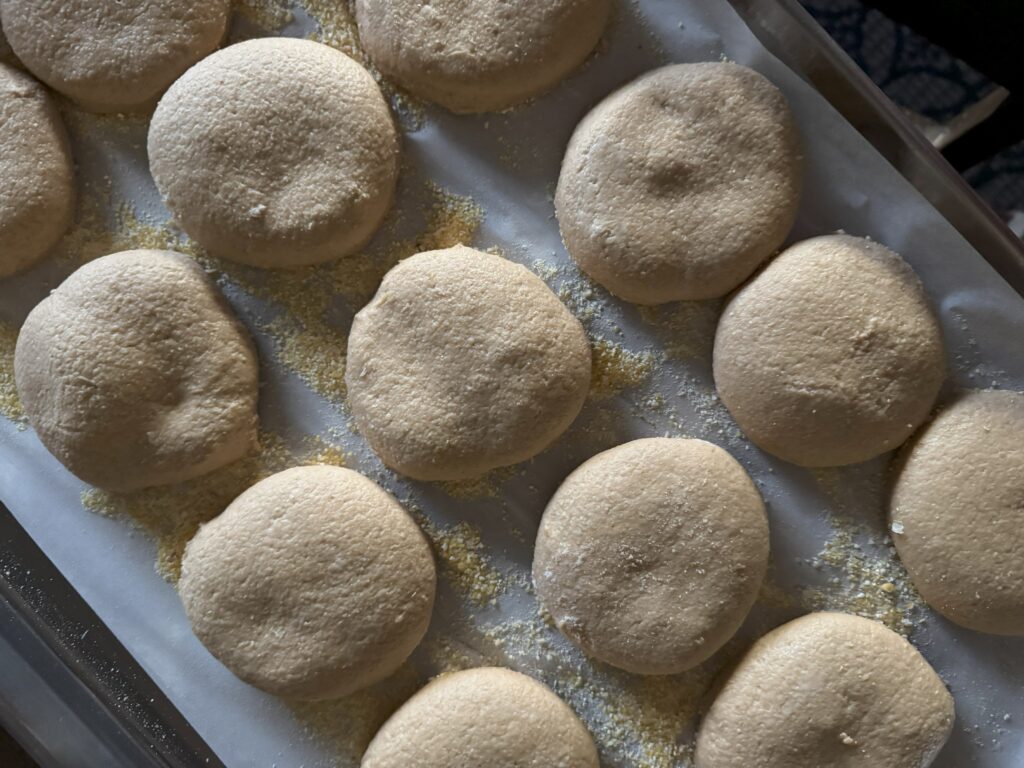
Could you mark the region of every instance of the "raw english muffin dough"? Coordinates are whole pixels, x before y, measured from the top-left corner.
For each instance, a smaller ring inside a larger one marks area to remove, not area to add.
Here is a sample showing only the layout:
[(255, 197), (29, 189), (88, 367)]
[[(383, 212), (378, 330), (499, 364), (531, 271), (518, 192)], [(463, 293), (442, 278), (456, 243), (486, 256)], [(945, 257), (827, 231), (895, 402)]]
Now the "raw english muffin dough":
[(186, 69), (217, 48), (225, 34), (230, 10), (230, 0), (62, 0), (0, 0), (0, 16), (11, 47), (30, 71), (53, 88), (89, 110), (99, 112), (135, 111), (151, 108), (163, 91)]
[(714, 378), (720, 397), (742, 430), (762, 449), (785, 460), (808, 467), (835, 466), (862, 462), (899, 447), (928, 416), (946, 375), (941, 329), (920, 283), (910, 266), (891, 250), (869, 240), (843, 235), (832, 235), (805, 240), (785, 250), (730, 300), (720, 319), (715, 338), (713, 360)]
[(954, 719), (954, 702), (942, 681), (916, 649), (903, 638), (875, 621), (839, 613), (813, 613), (783, 625), (757, 641), (727, 678), (700, 726), (695, 757), (696, 768), (923, 768), (931, 764), (951, 733)]
[(433, 610), (436, 576), (430, 545), (416, 524), (394, 498), (370, 480), (353, 471), (333, 466), (304, 466), (277, 473), (249, 488), (216, 518), (202, 527), (186, 548), (178, 589), (195, 633), (212, 654), (242, 680), (269, 693), (296, 699), (314, 700), (343, 697), (389, 676), (407, 659), (425, 634)]
[(19, 334), (14, 361), (17, 390), (28, 418), (45, 447), (81, 480), (112, 491), (127, 491), (188, 480), (228, 464), (252, 451), (257, 439), (258, 362), (252, 341), (216, 287), (191, 258), (169, 251), (135, 250), (105, 256), (81, 267), (30, 312)]
[(583, 270), (617, 296), (640, 305), (720, 297), (737, 287), (763, 260), (781, 246), (795, 219), (801, 187), (801, 162), (798, 132), (784, 96), (770, 81), (751, 69), (731, 63), (697, 63), (667, 66), (644, 75), (603, 100), (579, 123), (566, 150), (555, 198), (556, 212), (566, 249)]
[(62, 120), (45, 89), (29, 76), (5, 64), (0, 63), (0, 188), (0, 278), (22, 271), (40, 260), (56, 245), (72, 221), (75, 195), (74, 172), (67, 136)]
[(592, 357), (584, 329), (541, 279), (519, 264), (462, 245), (447, 249), (420, 253), (401, 262), (386, 275), (372, 301), (357, 314), (350, 332), (345, 378), (351, 410), (360, 431), (385, 464), (413, 478), (424, 480), (456, 480), (478, 476), (488, 470), (521, 462), (541, 452), (561, 434), (577, 416), (589, 390)]
[(923, 598), (950, 620), (969, 628), (994, 634), (1024, 636), (1024, 392), (986, 390), (965, 393), (945, 409), (909, 442), (901, 455), (890, 500), (890, 528), (898, 553)]
[(598, 43), (610, 15), (611, 0), (445, 0), (356, 0), (355, 9), (361, 45), (374, 64), (385, 74), (416, 95), (459, 113), (501, 111), (549, 90), (580, 65)]
[(217, 52), (193, 67), (168, 90), (153, 116), (148, 141), (150, 168), (167, 206), (185, 231), (203, 247), (224, 258), (258, 267), (291, 267), (323, 262), (354, 252), (371, 238), (391, 206), (398, 173), (399, 144), (388, 106), (374, 80), (360, 64), (333, 48), (309, 40), (266, 38), (236, 44)]
[(651, 438), (632, 441), (594, 456), (568, 476), (549, 503), (540, 524), (533, 562), (533, 579), (540, 600), (562, 632), (597, 659), (638, 674), (671, 674), (690, 668), (710, 657), (737, 631), (757, 597), (767, 569), (769, 546), (768, 521), (760, 494), (743, 468), (725, 450), (699, 439)]
[(598, 755), (591, 736), (572, 710), (547, 687), (527, 676), (505, 668), (476, 668), (444, 675), (429, 683), (393, 714), (377, 733), (363, 757), (362, 768), (599, 768)]

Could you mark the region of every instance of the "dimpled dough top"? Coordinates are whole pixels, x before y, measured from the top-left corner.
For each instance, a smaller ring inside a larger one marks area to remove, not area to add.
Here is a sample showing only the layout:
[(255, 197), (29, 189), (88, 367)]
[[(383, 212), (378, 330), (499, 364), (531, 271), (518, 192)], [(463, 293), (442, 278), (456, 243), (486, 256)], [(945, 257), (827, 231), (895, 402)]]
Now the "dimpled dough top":
[(65, 129), (60, 117), (45, 89), (30, 77), (5, 64), (0, 63), (0, 188), (0, 279), (29, 267), (46, 255), (66, 231), (72, 220), (75, 194), (73, 165)]
[(253, 343), (213, 283), (190, 257), (167, 251), (137, 250), (105, 256), (78, 269), (29, 313), (18, 337), (14, 361), (17, 390), (27, 416), (45, 447), (82, 480), (110, 490), (127, 491), (188, 480), (234, 461), (256, 447), (257, 430), (258, 364)]
[(768, 524), (761, 496), (743, 468), (725, 450), (701, 440), (654, 438), (636, 440), (600, 453), (575, 470), (562, 484), (545, 510), (538, 534), (533, 564), (533, 577), (538, 596), (561, 630), (596, 658), (637, 674), (668, 674), (683, 671), (708, 658), (736, 632), (756, 598), (766, 571), (769, 551)]
[(407, 659), (425, 634), (433, 610), (436, 576), (430, 545), (414, 521), (389, 493), (355, 471), (331, 466), (304, 466), (277, 473), (246, 490), (217, 518), (203, 526), (186, 548), (178, 590), (196, 635), (213, 654), (241, 679), (265, 691), (287, 697), (310, 700), (343, 697), (389, 676)]
[(878, 622), (854, 616), (835, 613), (813, 613), (783, 625), (757, 641), (730, 674), (700, 725), (695, 760), (696, 768), (923, 768), (930, 765), (950, 735), (954, 719), (954, 702), (939, 676), (910, 643)]
[(429, 683), (392, 715), (375, 736), (362, 759), (361, 768), (599, 768), (598, 755), (591, 736), (572, 710), (547, 687), (527, 676), (505, 668), (477, 668), (444, 675)]
[(922, 597), (950, 620), (975, 630), (996, 634), (1024, 636), (1024, 392), (986, 390), (966, 393), (946, 408), (906, 446), (898, 468), (890, 502), (890, 530), (899, 555)]
[(356, 17), (361, 43), (373, 63), (385, 74), (416, 95), (438, 103), (457, 113), (500, 111), (547, 91), (580, 65), (597, 44), (610, 15), (612, 0), (399, 0), (356, 0)]
[(785, 98), (771, 82), (753, 70), (731, 63), (676, 64), (648, 73), (610, 95), (587, 115), (574, 132), (565, 155), (555, 197), (557, 217), (567, 251), (585, 272), (622, 299), (642, 304), (721, 297), (737, 286), (782, 244), (796, 217), (801, 184), (799, 136)]
[(387, 465), (418, 480), (461, 480), (528, 459), (543, 450), (565, 430), (580, 411), (590, 386), (591, 352), (583, 328), (540, 278), (519, 264), (460, 245), (449, 249), (420, 253), (401, 262), (386, 275), (372, 301), (356, 315), (350, 334), (345, 379), (352, 412), (361, 433)]
[(735, 420), (753, 442), (769, 453), (802, 466), (837, 466), (865, 461), (897, 447), (927, 418), (946, 374), (941, 330), (920, 283), (910, 266), (891, 250), (869, 240), (837, 234), (803, 241), (784, 251), (730, 300), (720, 319), (714, 343), (713, 368), (717, 391)]
[(360, 248), (377, 229), (391, 205), (398, 173), (399, 144), (388, 107), (374, 79), (360, 64), (333, 48), (308, 40), (265, 38), (240, 43), (219, 51), (193, 67), (168, 90), (154, 114), (148, 137), (150, 168), (168, 208), (185, 231), (203, 247), (226, 259), (261, 267), (293, 267), (332, 260)]
[(217, 48), (225, 34), (230, 8), (229, 0), (23, 0), (0, 0), (3, 26), (11, 46), (29, 70), (46, 83), (89, 110), (100, 112), (131, 111), (150, 108), (162, 92), (189, 67)]

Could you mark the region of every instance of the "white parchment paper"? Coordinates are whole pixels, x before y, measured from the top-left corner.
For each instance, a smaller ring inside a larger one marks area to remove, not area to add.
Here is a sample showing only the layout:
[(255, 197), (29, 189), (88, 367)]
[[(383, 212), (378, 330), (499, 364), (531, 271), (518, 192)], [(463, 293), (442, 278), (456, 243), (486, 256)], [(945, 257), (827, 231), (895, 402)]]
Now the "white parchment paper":
[[(665, 63), (729, 58), (760, 70), (787, 94), (802, 130), (806, 159), (805, 195), (792, 240), (840, 229), (879, 240), (902, 254), (915, 267), (941, 316), (949, 353), (950, 387), (1024, 388), (1024, 303), (969, 245), (811, 88), (764, 50), (724, 0), (644, 0), (622, 4), (600, 53), (551, 94), (526, 107), (504, 115), (458, 117), (434, 109), (405, 135), (406, 169), (398, 204), (415, 219), (416, 183), (429, 178), (448, 191), (471, 197), (486, 213), (474, 243), (535, 268), (582, 315), (591, 335), (656, 360), (645, 380), (610, 399), (591, 401), (567, 437), (501, 482), (497, 496), (455, 498), (436, 485), (412, 482), (387, 472), (351, 431), (342, 407), (317, 395), (275, 357), (274, 345), (261, 326), (281, 309), (240, 289), (228, 289), (229, 298), (258, 339), (262, 360), (264, 426), (291, 437), (329, 433), (349, 453), (349, 465), (371, 474), (441, 527), (466, 521), (480, 530), (484, 556), (506, 584), (495, 604), (474, 607), (444, 583), (432, 635), (451, 638), (466, 658), (507, 663), (551, 683), (582, 714), (596, 734), (607, 767), (688, 765), (689, 726), (666, 738), (636, 713), (646, 683), (589, 663), (541, 623), (539, 633), (520, 630), (536, 623), (536, 607), (526, 585), (534, 531), (548, 496), (570, 470), (595, 452), (636, 437), (663, 434), (698, 436), (723, 444), (752, 472), (769, 506), (773, 552), (772, 582), (783, 597), (761, 601), (736, 644), (808, 609), (801, 599), (807, 586), (857, 602), (857, 586), (843, 583), (851, 569), (814, 560), (835, 536), (837, 515), (851, 523), (868, 563), (888, 561), (881, 510), (885, 459), (831, 473), (812, 473), (766, 456), (743, 439), (713, 396), (709, 355), (717, 304), (681, 305), (650, 316), (595, 289), (579, 290), (578, 276), (561, 245), (551, 199), (564, 147), (575, 124), (603, 96), (646, 70)], [(354, 766), (359, 758), (338, 734), (373, 708), (368, 700), (310, 715), (238, 682), (194, 640), (173, 587), (153, 570), (153, 544), (127, 523), (82, 510), (82, 485), (47, 454), (31, 431), (0, 419), (0, 497), (228, 766)], [(970, 633), (926, 611), (913, 619), (912, 639), (948, 683), (957, 701), (957, 727), (937, 766), (1007, 768), (1024, 764), (1024, 641)], [(75, 148), (80, 170), (155, 219), (166, 218), (145, 167), (143, 124), (82, 137)], [(68, 269), (50, 263), (0, 285), (0, 318), (16, 324)], [(317, 30), (316, 20), (299, 8), (284, 34), (305, 35)], [(439, 669), (436, 656), (422, 651), (413, 662), (418, 676)], [(334, 323), (344, 332), (355, 307), (342, 306)], [(473, 644), (493, 629), (508, 642)], [(686, 338), (688, 353), (662, 356)]]

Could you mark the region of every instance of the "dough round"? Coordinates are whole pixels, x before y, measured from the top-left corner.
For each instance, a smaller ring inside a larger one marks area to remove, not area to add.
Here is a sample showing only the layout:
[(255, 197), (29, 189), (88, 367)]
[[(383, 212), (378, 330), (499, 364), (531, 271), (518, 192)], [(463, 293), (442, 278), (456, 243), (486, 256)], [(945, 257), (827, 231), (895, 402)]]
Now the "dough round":
[(195, 633), (212, 654), (243, 681), (275, 695), (308, 700), (343, 697), (385, 678), (400, 667), (423, 638), (433, 610), (436, 576), (431, 548), (417, 525), (393, 497), (370, 480), (353, 471), (333, 466), (307, 466), (288, 469), (257, 483), (235, 499), (221, 515), (203, 526), (187, 545), (178, 590)]
[(555, 198), (556, 213), (567, 250), (580, 268), (618, 297), (641, 304), (720, 297), (737, 287), (762, 261), (782, 245), (797, 214), (801, 183), (801, 161), (798, 132), (785, 98), (769, 80), (751, 69), (727, 62), (671, 65), (648, 73), (610, 95), (594, 108), (575, 129), (564, 158)]
[(363, 67), (339, 51), (309, 40), (266, 38), (239, 43), (219, 51), (193, 67), (168, 90), (154, 114), (148, 137), (150, 168), (162, 196), (182, 228), (203, 247), (224, 258), (258, 267), (290, 267), (324, 262), (357, 250), (371, 238), (391, 206), (398, 173), (399, 144), (389, 109), (375, 81)]
[(0, 177), (4, 181), (0, 185), (0, 278), (22, 271), (39, 261), (55, 246), (70, 225), (73, 217), (75, 192), (73, 163), (63, 122), (44, 88), (32, 78), (0, 62)]
[(738, 425), (758, 447), (785, 460), (808, 467), (846, 465), (867, 460), (898, 447), (928, 416), (945, 377), (945, 361), (941, 329), (920, 283), (912, 269), (896, 253), (870, 240), (835, 234), (806, 240), (788, 248), (730, 300), (720, 319), (714, 343), (714, 378), (719, 394)]
[(590, 384), (591, 352), (582, 326), (542, 281), (523, 266), (461, 245), (449, 249), (420, 253), (401, 262), (385, 276), (373, 300), (356, 315), (350, 333), (345, 379), (352, 412), (360, 431), (385, 464), (413, 478), (424, 480), (453, 480), (473, 477), (495, 468), (521, 462), (544, 450), (572, 423), (584, 403)]
[(75, 475), (91, 484), (114, 491), (127, 491), (188, 480), (228, 464), (251, 452), (257, 441), (258, 363), (253, 343), (216, 287), (191, 258), (168, 251), (133, 250), (102, 257), (78, 269), (30, 312), (18, 336), (14, 360), (16, 384), (24, 410), (43, 444)]
[(814, 613), (783, 625), (757, 641), (726, 680), (700, 727), (695, 758), (696, 768), (779, 768), (783, 766), (814, 766), (818, 768), (923, 768), (930, 765), (952, 731), (955, 704), (941, 679), (910, 643), (878, 622), (839, 613)]
[(356, 0), (356, 18), (361, 44), (376, 67), (412, 93), (459, 113), (501, 111), (548, 91), (582, 63), (598, 43), (610, 15), (611, 0), (475, 0), (471, 3), (453, 0)]
[(151, 108), (163, 91), (186, 69), (217, 48), (225, 34), (230, 10), (230, 0), (116, 0), (0, 0), (0, 13), (5, 33), (14, 51), (30, 71), (54, 89), (93, 112), (135, 111)]
[(549, 503), (540, 524), (533, 562), (533, 579), (540, 600), (562, 632), (597, 659), (638, 674), (672, 674), (691, 668), (711, 656), (738, 630), (757, 596), (767, 569), (769, 550), (768, 523), (762, 498), (744, 469), (725, 450), (699, 439), (651, 438), (632, 441), (594, 456), (568, 476)]
[(527, 768), (599, 768), (598, 754), (590, 734), (570, 708), (547, 687), (527, 676), (505, 668), (477, 668), (444, 675), (429, 683), (400, 708), (379, 730), (364, 755), (360, 768)]
[(966, 393), (945, 409), (906, 446), (900, 461), (890, 501), (890, 529), (898, 552), (922, 598), (952, 621), (971, 629), (994, 634), (1024, 636), (1024, 424), (1024, 392), (986, 390)]

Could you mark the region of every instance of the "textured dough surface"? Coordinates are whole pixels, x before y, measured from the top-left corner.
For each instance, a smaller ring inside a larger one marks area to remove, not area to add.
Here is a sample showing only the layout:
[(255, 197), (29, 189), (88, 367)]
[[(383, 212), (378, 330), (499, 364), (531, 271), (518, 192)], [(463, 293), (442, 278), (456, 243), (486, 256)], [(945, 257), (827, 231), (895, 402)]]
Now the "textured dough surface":
[(547, 687), (527, 676), (505, 668), (477, 668), (444, 675), (431, 682), (408, 701), (380, 728), (363, 757), (361, 768), (537, 768), (599, 768), (598, 755), (591, 736), (572, 710)]
[(920, 283), (910, 266), (891, 250), (868, 240), (842, 234), (808, 239), (785, 250), (730, 300), (720, 319), (714, 343), (714, 380), (723, 402), (746, 435), (763, 450), (802, 466), (837, 466), (865, 461), (900, 446), (928, 416), (946, 374), (941, 329)]
[(111, 490), (126, 491), (183, 481), (224, 466), (249, 453), (257, 439), (258, 364), (253, 343), (214, 284), (191, 258), (168, 251), (136, 250), (104, 256), (78, 269), (30, 312), (19, 334), (14, 359), (17, 390), (29, 420), (46, 448), (83, 481)]
[(767, 568), (769, 549), (768, 524), (763, 501), (745, 470), (723, 449), (699, 439), (651, 438), (632, 441), (595, 455), (567, 477), (549, 503), (540, 524), (533, 562), (533, 579), (540, 600), (562, 632), (596, 658), (637, 674), (669, 674), (683, 671), (708, 658), (736, 632), (756, 598)]
[(5, 64), (0, 63), (0, 196), (0, 279), (34, 265), (53, 248), (70, 225), (73, 215), (75, 195), (74, 170), (65, 127), (49, 96), (43, 87), (29, 76)]
[(345, 379), (352, 412), (361, 433), (388, 466), (420, 480), (452, 480), (473, 477), (494, 468), (514, 464), (536, 455), (556, 439), (579, 414), (590, 384), (591, 353), (584, 329), (541, 279), (520, 265), (461, 245), (449, 249), (420, 253), (401, 262), (386, 275), (372, 301), (356, 315), (350, 333)]
[(389, 676), (406, 660), (425, 634), (433, 607), (436, 577), (432, 550), (417, 525), (393, 497), (370, 480), (353, 471), (333, 466), (304, 466), (277, 473), (246, 490), (217, 518), (203, 526), (186, 548), (178, 589), (195, 634), (213, 654), (243, 681), (274, 694), (303, 700), (342, 697)]
[(583, 62), (597, 44), (610, 16), (611, 0), (371, 0), (356, 0), (355, 7), (361, 45), (375, 65), (385, 74), (416, 95), (438, 103), (455, 112), (480, 112), (504, 110), (549, 90)]
[(1024, 392), (986, 390), (965, 393), (945, 409), (909, 442), (901, 455), (890, 500), (890, 531), (899, 554), (921, 596), (950, 620), (978, 631), (1007, 635), (1024, 635)]
[(229, 0), (33, 0), (0, 0), (0, 14), (10, 45), (28, 69), (48, 85), (88, 109), (99, 112), (132, 111), (150, 108), (162, 92), (187, 68), (217, 48), (226, 31), (230, 7)]
[(801, 163), (798, 132), (784, 96), (770, 81), (751, 69), (731, 63), (678, 64), (655, 70), (624, 86), (597, 105), (575, 129), (564, 158), (555, 198), (557, 217), (567, 250), (583, 270), (617, 296), (641, 304), (720, 297), (741, 284), (763, 260), (781, 246), (795, 219), (801, 187)]
[(910, 643), (878, 622), (838, 613), (814, 613), (784, 624), (755, 643), (727, 679), (699, 728), (695, 768), (924, 768), (929, 766), (951, 733), (954, 719), (954, 701), (935, 671)]
[(153, 116), (148, 141), (150, 168), (165, 202), (183, 229), (206, 249), (229, 260), (262, 267), (289, 267), (325, 262), (356, 250), (369, 240), (390, 208), (398, 175), (399, 144), (389, 109), (375, 81), (361, 65), (333, 48), (308, 40), (265, 38), (236, 44), (217, 52), (193, 67), (168, 90)]

